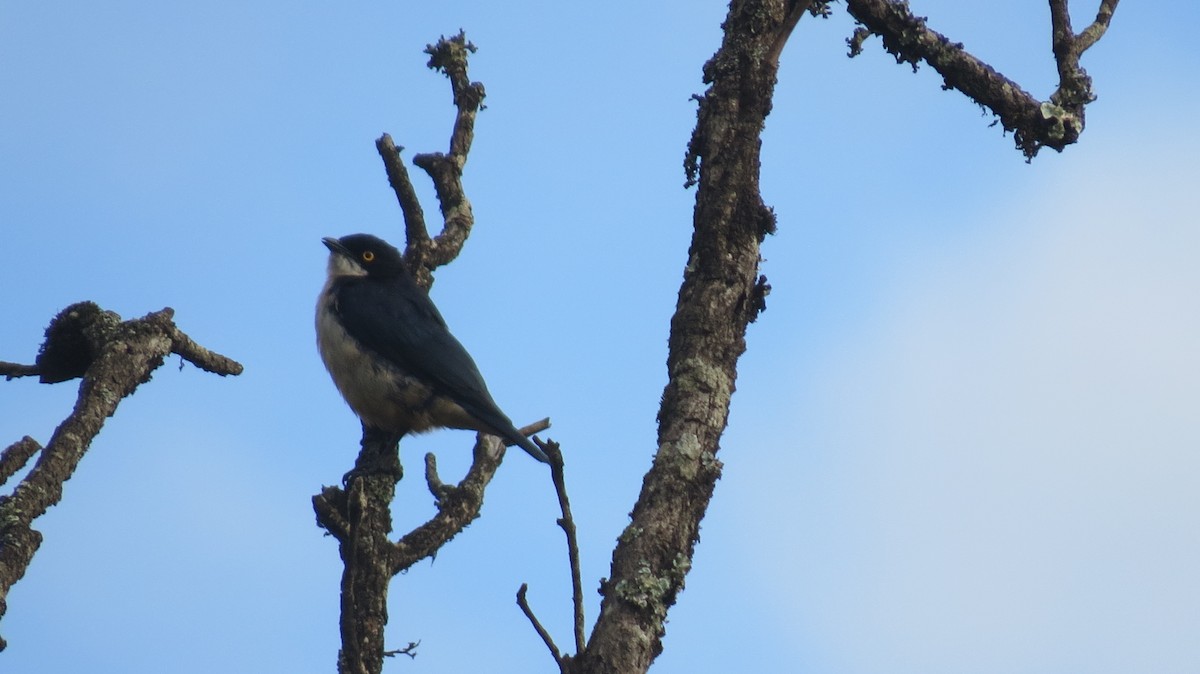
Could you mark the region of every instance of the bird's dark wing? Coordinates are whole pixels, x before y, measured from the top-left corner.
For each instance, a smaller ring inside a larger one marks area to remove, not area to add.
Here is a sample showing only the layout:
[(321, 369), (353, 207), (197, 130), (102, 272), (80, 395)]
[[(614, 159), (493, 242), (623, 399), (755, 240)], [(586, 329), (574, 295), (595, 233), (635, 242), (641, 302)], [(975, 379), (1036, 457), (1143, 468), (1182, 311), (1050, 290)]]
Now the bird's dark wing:
[(426, 293), (405, 279), (385, 282), (349, 279), (337, 291), (337, 311), (348, 332), (366, 346), (389, 360), (399, 368), (431, 386), (438, 393), (451, 399), (484, 424), (541, 461), (547, 461), (543, 452), (516, 430), (511, 421), (496, 405), (474, 361), (464, 347), (450, 332), (444, 320)]

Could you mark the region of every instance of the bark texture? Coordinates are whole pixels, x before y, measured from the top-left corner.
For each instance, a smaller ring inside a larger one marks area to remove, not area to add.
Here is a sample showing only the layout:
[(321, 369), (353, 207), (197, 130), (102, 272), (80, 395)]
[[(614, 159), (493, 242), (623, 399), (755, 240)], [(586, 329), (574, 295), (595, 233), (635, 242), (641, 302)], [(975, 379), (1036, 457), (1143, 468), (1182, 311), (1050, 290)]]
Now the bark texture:
[(685, 160), (690, 182), (697, 183), (693, 236), (671, 329), (667, 367), (670, 379), (664, 391), (659, 414), (658, 450), (634, 509), (614, 551), (610, 578), (602, 583), (602, 610), (585, 650), (566, 664), (565, 671), (613, 674), (644, 672), (661, 652), (667, 611), (675, 602), (690, 568), (701, 521), (723, 467), (717, 456), (735, 385), (737, 360), (744, 351), (746, 328), (763, 309), (769, 287), (758, 272), (760, 244), (775, 228), (775, 216), (759, 195), (760, 135), (771, 106), (780, 52), (796, 22), (813, 3), (778, 0), (733, 0), (724, 27), (725, 37), (719, 50), (703, 69), (708, 91), (699, 100), (698, 120)]

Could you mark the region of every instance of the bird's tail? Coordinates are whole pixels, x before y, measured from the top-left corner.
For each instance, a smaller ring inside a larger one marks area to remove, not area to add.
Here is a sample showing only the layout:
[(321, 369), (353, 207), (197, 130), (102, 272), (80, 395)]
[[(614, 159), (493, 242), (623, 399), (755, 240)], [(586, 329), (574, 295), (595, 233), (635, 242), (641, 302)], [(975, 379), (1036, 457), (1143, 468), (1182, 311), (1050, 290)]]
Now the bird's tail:
[(533, 442), (529, 439), (519, 434), (519, 432), (515, 432), (515, 437), (511, 437), (510, 441), (520, 447), (539, 462), (549, 464), (549, 459), (545, 453)]

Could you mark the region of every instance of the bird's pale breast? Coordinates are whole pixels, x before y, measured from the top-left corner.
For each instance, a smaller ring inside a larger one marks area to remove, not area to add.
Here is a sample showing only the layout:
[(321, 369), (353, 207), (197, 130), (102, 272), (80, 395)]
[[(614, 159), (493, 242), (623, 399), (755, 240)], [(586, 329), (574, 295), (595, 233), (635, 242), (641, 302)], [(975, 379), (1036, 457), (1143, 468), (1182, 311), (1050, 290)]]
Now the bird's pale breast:
[(332, 307), (332, 297), (327, 291), (320, 295), (316, 317), (317, 343), (323, 362), (344, 399), (365, 424), (376, 428), (400, 433), (421, 432), (441, 427), (481, 430), (477, 421), (457, 404), (445, 397), (437, 394), (429, 387), (384, 359), (373, 354), (345, 331)]

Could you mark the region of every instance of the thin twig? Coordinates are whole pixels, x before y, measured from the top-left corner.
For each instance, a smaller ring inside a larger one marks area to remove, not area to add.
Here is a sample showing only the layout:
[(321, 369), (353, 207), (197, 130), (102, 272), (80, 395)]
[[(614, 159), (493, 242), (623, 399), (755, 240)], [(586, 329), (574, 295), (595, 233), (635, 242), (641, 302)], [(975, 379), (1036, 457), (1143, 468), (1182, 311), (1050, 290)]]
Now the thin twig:
[(584, 605), (581, 579), (580, 558), (576, 528), (571, 511), (565, 483), (563, 456), (558, 443), (551, 441), (537, 442), (549, 458), (553, 481), (557, 493), (562, 516), (557, 522), (564, 531), (567, 541), (570, 570), (571, 574), (574, 615), (574, 633), (576, 653), (582, 653), (586, 645)]
[(404, 648), (392, 650), (386, 650), (382, 653), (384, 657), (394, 657), (398, 655), (406, 655), (410, 657), (410, 659), (415, 659), (417, 654), (415, 649), (420, 645), (420, 640), (415, 642), (411, 642)]
[(532, 436), (538, 433), (548, 430), (551, 426), (550, 418), (547, 417), (531, 423), (518, 429), (518, 432), (527, 437)]
[(21, 377), (40, 375), (40, 369), (35, 365), (27, 365), (0, 361), (0, 375), (5, 376), (6, 380), (10, 380)]
[(386, 173), (390, 184), (397, 197), (403, 216), (407, 241), (409, 246), (427, 245), (429, 237), (421, 205), (401, 156), (402, 147), (396, 146), (390, 135), (385, 132), (376, 142), (377, 149), (384, 163)]
[(524, 614), (530, 622), (549, 650), (552, 656), (561, 669), (563, 665), (563, 658), (560, 651), (547, 631), (534, 614), (529, 605), (526, 596), (528, 585), (524, 583), (520, 586), (516, 596), (518, 605)]
[(171, 352), (179, 356), (202, 370), (222, 376), (239, 375), (243, 372), (243, 365), (232, 359), (201, 346), (172, 324), (170, 330), (172, 342)]

